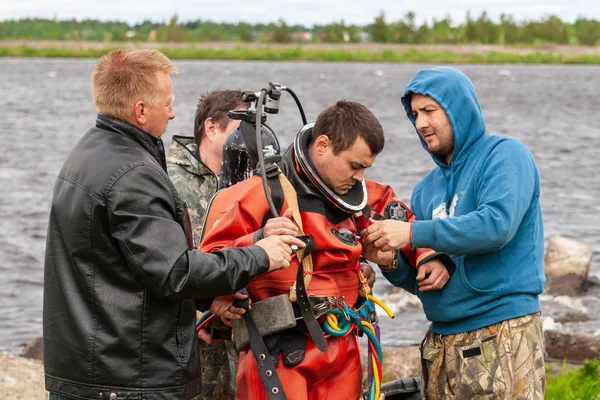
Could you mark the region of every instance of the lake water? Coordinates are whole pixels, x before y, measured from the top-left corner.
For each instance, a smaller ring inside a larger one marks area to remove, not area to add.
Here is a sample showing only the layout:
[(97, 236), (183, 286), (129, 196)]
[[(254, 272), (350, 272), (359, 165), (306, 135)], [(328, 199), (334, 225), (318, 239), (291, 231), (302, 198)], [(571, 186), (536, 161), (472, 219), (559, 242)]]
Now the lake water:
[[(91, 75), (95, 60), (65, 59), (22, 59), (0, 58), (0, 136), (4, 150), (0, 156), (0, 349), (17, 353), (22, 345), (41, 335), (43, 267), (46, 230), (53, 184), (63, 161), (74, 144), (94, 123), (96, 113), (91, 96)], [(554, 318), (569, 311), (588, 314), (590, 321), (565, 324), (564, 328), (600, 336), (600, 180), (597, 175), (600, 155), (600, 98), (597, 93), (600, 67), (587, 66), (459, 65), (476, 86), (489, 132), (512, 136), (524, 142), (532, 152), (539, 166), (542, 184), (542, 201), (546, 237), (559, 234), (579, 238), (594, 248), (594, 255), (587, 292), (578, 298), (543, 296), (543, 315)], [(422, 148), (400, 104), (400, 96), (405, 85), (419, 69), (430, 66), (415, 64), (177, 61), (182, 73), (174, 77), (176, 119), (171, 122), (164, 137), (167, 148), (172, 134), (192, 135), (194, 110), (200, 93), (217, 88), (234, 88), (257, 91), (272, 81), (288, 86), (296, 92), (303, 104), (309, 121), (314, 121), (320, 110), (340, 99), (358, 100), (371, 108), (380, 120), (386, 133), (386, 147), (366, 176), (392, 185), (401, 198), (407, 201), (416, 182), (432, 168), (433, 162)], [(380, 275), (375, 294), (392, 306), (397, 316), (393, 322), (382, 314), (382, 345), (389, 346), (417, 343), (428, 326), (416, 298), (392, 287)], [(302, 123), (293, 99), (284, 93), (279, 115), (269, 115), (268, 123), (276, 131), (283, 146), (287, 146)]]

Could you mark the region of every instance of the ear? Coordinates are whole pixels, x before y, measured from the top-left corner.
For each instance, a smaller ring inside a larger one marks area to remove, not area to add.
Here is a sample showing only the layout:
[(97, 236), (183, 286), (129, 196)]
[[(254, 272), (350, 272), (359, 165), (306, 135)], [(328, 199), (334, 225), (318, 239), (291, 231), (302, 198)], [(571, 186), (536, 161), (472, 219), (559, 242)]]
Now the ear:
[(214, 121), (212, 117), (210, 117), (204, 120), (204, 133), (205, 133), (204, 137), (211, 142), (215, 141), (216, 132), (217, 128), (219, 128), (219, 125)]
[(137, 126), (142, 127), (147, 121), (147, 116), (146, 114), (147, 108), (144, 102), (140, 100), (141, 101), (135, 102), (133, 114), (134, 121), (131, 121)]
[(324, 135), (319, 135), (321, 136), (318, 136), (314, 143), (314, 147), (317, 153), (317, 154), (321, 155), (326, 153), (331, 147), (331, 142), (328, 136)]

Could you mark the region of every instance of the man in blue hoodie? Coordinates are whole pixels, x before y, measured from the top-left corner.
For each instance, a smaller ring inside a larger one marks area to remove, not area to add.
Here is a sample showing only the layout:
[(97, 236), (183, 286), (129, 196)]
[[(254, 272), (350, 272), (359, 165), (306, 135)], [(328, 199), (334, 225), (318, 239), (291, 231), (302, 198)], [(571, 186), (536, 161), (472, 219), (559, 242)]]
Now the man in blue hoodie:
[(419, 71), (405, 89), (402, 101), (408, 117), (415, 127), (422, 145), (431, 155), (436, 165), (415, 187), (410, 205), (417, 219), (407, 222), (390, 220), (374, 222), (366, 231), (366, 242), (379, 251), (396, 251), (406, 246), (432, 248), (449, 254), (456, 264), (456, 272), (441, 291), (419, 291), (415, 278), (415, 270), (408, 267), (399, 256), (395, 269), (382, 272), (390, 282), (418, 295), (431, 326), (422, 344), (423, 394), (425, 399), (453, 399), (482, 398), (493, 394), (500, 398), (543, 399), (545, 383), (542, 327), (538, 295), (542, 292), (545, 279), (543, 269), (544, 237), (540, 201), (539, 175), (534, 159), (526, 147), (517, 140), (487, 134), (480, 106), (472, 83), (463, 73), (453, 68), (441, 67)]

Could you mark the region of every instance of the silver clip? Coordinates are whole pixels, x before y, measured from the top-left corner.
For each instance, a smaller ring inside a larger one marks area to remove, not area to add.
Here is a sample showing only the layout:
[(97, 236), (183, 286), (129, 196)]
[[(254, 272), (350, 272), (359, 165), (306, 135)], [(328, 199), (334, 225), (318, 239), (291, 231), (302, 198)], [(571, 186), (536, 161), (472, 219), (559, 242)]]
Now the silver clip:
[(337, 307), (341, 310), (345, 317), (348, 322), (352, 321), (351, 320), (350, 316), (349, 316), (345, 310), (345, 307), (341, 306), (339, 306)]
[(339, 297), (332, 296), (328, 297), (328, 302), (333, 306), (337, 306), (339, 307), (341, 303), (343, 303), (345, 299), (345, 297), (343, 296)]

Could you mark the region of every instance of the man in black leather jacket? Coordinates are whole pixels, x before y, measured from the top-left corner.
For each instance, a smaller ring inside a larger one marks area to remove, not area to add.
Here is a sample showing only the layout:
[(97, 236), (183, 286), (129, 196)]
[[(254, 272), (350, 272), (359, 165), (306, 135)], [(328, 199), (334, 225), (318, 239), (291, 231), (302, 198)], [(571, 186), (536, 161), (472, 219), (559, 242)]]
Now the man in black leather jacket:
[(200, 377), (195, 322), (196, 301), (220, 316), (235, 318), (242, 312), (223, 299), (213, 301), (213, 297), (234, 293), (261, 273), (288, 267), (291, 257), (290, 245), (304, 246), (301, 241), (291, 236), (272, 236), (248, 247), (207, 254), (190, 249), (191, 233), (185, 207), (167, 175), (163, 145), (160, 137), (175, 114), (172, 107), (173, 89), (169, 74), (179, 72), (167, 57), (154, 49), (115, 50), (100, 59), (93, 73), (93, 96), (99, 113), (95, 126), (86, 133), (75, 146), (62, 167), (55, 185), (47, 237), (44, 291), (44, 362), (47, 389), (54, 398), (81, 399), (191, 399), (200, 392)]

